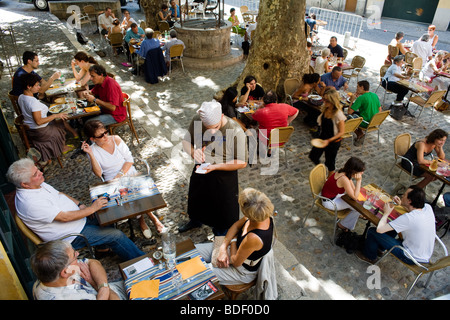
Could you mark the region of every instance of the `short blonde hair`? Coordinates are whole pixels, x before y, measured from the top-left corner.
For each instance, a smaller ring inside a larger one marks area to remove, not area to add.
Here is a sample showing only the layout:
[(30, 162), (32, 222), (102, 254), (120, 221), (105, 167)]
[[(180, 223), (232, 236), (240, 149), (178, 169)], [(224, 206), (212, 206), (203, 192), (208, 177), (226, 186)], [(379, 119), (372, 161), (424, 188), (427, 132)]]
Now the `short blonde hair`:
[[(338, 91), (334, 88), (332, 88), (326, 90), (323, 96), (323, 98), (327, 100), (334, 106), (333, 113), (334, 114), (339, 110), (341, 110), (342, 112), (343, 107), (340, 101), (340, 95)], [(323, 110), (325, 110), (325, 103), (323, 106)]]
[(274, 210), (274, 206), (269, 198), (263, 193), (253, 188), (246, 188), (240, 193), (239, 198), (239, 204), (243, 214), (249, 219), (257, 222), (261, 222), (272, 216)]

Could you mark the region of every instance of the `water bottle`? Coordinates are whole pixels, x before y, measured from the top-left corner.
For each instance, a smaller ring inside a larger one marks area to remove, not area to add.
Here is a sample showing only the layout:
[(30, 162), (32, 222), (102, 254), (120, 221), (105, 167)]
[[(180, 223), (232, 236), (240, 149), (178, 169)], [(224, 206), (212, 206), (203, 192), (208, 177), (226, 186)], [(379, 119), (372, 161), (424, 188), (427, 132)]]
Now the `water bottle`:
[(166, 227), (162, 230), (162, 234), (161, 236), (162, 240), (163, 252), (164, 257), (168, 265), (173, 264), (175, 264), (176, 250), (176, 244), (175, 242), (174, 235), (170, 233), (167, 227)]
[(61, 85), (64, 85), (65, 81), (65, 77), (63, 73), (62, 75), (61, 73), (60, 80)]

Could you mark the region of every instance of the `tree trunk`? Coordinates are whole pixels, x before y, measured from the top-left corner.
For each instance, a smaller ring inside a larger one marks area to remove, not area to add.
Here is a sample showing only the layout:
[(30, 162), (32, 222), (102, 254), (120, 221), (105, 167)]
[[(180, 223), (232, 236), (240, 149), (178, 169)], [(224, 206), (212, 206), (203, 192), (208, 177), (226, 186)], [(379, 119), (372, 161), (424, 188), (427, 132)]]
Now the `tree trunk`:
[(146, 19), (146, 23), (148, 27), (153, 29), (154, 30), (158, 30), (157, 24), (158, 18), (157, 20), (157, 15), (161, 9), (161, 5), (163, 4), (167, 4), (167, 0), (140, 0), (140, 4), (143, 11), (144, 10), (145, 15)]
[(239, 93), (243, 85), (243, 81), (246, 76), (251, 75), (255, 76), (259, 84), (263, 87), (265, 91), (275, 90), (280, 99), (278, 100), (284, 100), (284, 81), (289, 78), (297, 78), (301, 80), (303, 74), (309, 72), (310, 55), (308, 53), (306, 47), (305, 24), (304, 20), (306, 4), (306, 0), (261, 0), (260, 3), (256, 30), (250, 49), (246, 65), (242, 73), (236, 82)]

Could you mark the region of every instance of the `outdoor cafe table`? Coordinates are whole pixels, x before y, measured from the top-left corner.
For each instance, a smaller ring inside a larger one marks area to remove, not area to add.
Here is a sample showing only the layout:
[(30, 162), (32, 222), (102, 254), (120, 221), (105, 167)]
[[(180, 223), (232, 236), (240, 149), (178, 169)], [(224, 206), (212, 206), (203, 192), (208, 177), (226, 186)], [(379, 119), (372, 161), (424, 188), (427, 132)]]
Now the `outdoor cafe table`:
[(64, 84), (57, 85), (56, 83), (52, 84), (49, 89), (45, 92), (46, 99), (48, 102), (52, 102), (54, 98), (61, 96), (67, 95), (70, 91), (72, 88), (74, 92), (82, 91), (85, 90), (85, 86), (81, 86), (77, 84), (76, 83), (76, 78), (73, 78), (65, 80)]
[(447, 172), (442, 173), (441, 169), (439, 167), (438, 170), (432, 171), (434, 170), (430, 170), (429, 165), (420, 164), (420, 168), (442, 182), (443, 182), (441, 187), (438, 192), (438, 193), (435, 198), (431, 204), (432, 207), (436, 206), (438, 199), (446, 185), (450, 185), (450, 170), (445, 171)]
[[(346, 194), (342, 197), (343, 200), (366, 218), (367, 218), (369, 222), (377, 226), (379, 222), (383, 215), (383, 211), (385, 202), (377, 197), (376, 203), (371, 203), (371, 208), (369, 209), (364, 208), (364, 203), (367, 198), (367, 190), (378, 190), (382, 192), (388, 196), (386, 192), (380, 188), (375, 184), (370, 184), (364, 187), (361, 187), (360, 191), (360, 195), (357, 200), (353, 200), (351, 197)], [(407, 211), (401, 206), (395, 206), (388, 218), (388, 222), (394, 220), (399, 216)], [(389, 200), (391, 200), (390, 197), (389, 195)]]
[[(145, 214), (150, 211), (154, 211), (167, 206), (165, 202), (151, 177), (147, 175), (138, 175), (116, 179), (98, 184), (90, 187), (89, 189), (91, 200), (94, 201), (99, 197), (105, 195), (109, 198), (107, 206), (95, 213), (100, 226), (104, 226), (112, 224), (122, 220), (135, 217), (141, 214)], [(134, 236), (132, 228), (131, 221), (129, 220), (130, 230), (130, 237), (133, 241)]]
[[(153, 256), (154, 250), (143, 256), (118, 264), (120, 271), (125, 281), (125, 286), (129, 297), (133, 285), (141, 281), (150, 280), (159, 280), (159, 294), (158, 298), (153, 298), (160, 300), (187, 300), (189, 293), (194, 291), (203, 285), (211, 281), (217, 290), (215, 293), (206, 298), (206, 300), (218, 300), (223, 298), (224, 294), (218, 282), (218, 279), (200, 256), (192, 241), (189, 239), (176, 243), (176, 260), (185, 259), (189, 260), (199, 257), (206, 269), (184, 280), (180, 286), (179, 290), (175, 290), (173, 285), (171, 272), (165, 268), (161, 268), (160, 264), (165, 264), (164, 257), (157, 261)], [(155, 265), (148, 269), (133, 275), (127, 277), (125, 269), (146, 258), (150, 258)], [(142, 300), (147, 298), (138, 298)], [(177, 262), (178, 266), (181, 262)], [(177, 269), (174, 273), (178, 273)]]

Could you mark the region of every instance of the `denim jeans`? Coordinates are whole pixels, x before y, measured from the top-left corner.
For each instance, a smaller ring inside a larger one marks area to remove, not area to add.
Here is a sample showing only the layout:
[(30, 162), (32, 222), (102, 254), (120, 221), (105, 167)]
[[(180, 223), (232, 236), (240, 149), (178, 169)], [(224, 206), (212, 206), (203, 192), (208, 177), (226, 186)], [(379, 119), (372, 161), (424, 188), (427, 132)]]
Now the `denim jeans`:
[(95, 116), (86, 120), (86, 123), (90, 121), (97, 120), (101, 121), (104, 125), (105, 127), (111, 124), (113, 124), (117, 123), (117, 122), (111, 114), (101, 114), (97, 116)]
[(444, 202), (446, 207), (450, 207), (450, 192), (448, 192), (443, 195)]
[[(366, 239), (365, 243), (364, 254), (368, 259), (375, 260), (377, 257), (377, 249), (387, 250), (391, 249), (394, 245), (402, 245), (402, 241), (394, 238), (396, 234), (395, 232), (382, 233), (378, 233), (374, 227), (373, 227), (368, 230)], [(400, 249), (396, 248), (392, 252), (395, 256), (404, 262), (408, 264), (414, 264), (410, 259), (405, 256), (404, 252)]]
[[(121, 231), (112, 227), (100, 227), (96, 218), (95, 217), (91, 219), (87, 217), (86, 224), (80, 233), (84, 235), (88, 240), (91, 246), (103, 246), (110, 247), (114, 253), (118, 255), (122, 261), (130, 260), (145, 254)], [(72, 245), (75, 250), (79, 249), (85, 246), (83, 238), (78, 236), (73, 240)]]

